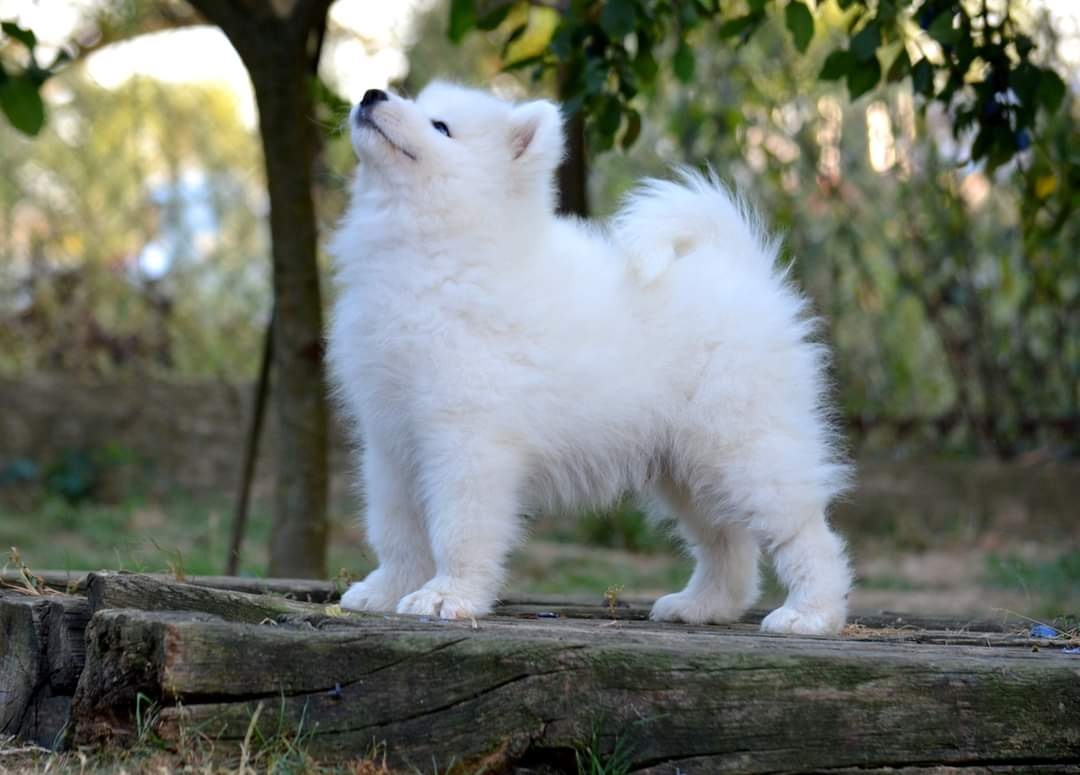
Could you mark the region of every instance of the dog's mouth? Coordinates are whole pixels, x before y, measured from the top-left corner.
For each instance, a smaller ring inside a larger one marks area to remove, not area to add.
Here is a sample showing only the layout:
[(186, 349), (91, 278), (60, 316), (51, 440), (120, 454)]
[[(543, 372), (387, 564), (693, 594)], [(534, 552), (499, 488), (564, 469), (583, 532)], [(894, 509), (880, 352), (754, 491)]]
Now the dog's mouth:
[(355, 122), (358, 127), (368, 128), (380, 135), (387, 144), (413, 161), (417, 160), (416, 155), (396, 142), (364, 111), (357, 112)]

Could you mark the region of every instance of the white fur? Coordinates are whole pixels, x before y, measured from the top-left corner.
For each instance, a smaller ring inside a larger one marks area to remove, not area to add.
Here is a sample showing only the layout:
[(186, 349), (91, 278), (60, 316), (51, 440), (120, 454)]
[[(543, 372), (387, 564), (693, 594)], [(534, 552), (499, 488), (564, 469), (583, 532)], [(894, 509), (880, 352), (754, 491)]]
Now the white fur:
[[(732, 620), (758, 596), (758, 546), (769, 550), (790, 596), (763, 623), (764, 630), (817, 634), (835, 632), (844, 624), (850, 577), (842, 542), (826, 525), (825, 510), (847, 479), (824, 408), (823, 346), (808, 341), (813, 327), (803, 299), (775, 265), (777, 250), (748, 210), (713, 178), (683, 171), (681, 183), (649, 181), (630, 198), (609, 232), (554, 215), (553, 174), (562, 156), (563, 138), (558, 109), (547, 101), (513, 105), (481, 92), (435, 82), (413, 102), (393, 95), (362, 112), (379, 129), (353, 121), (353, 142), (361, 159), (348, 212), (332, 244), (338, 292), (329, 335), (328, 360), (337, 394), (364, 447), (362, 471), (368, 506), (367, 531), (381, 566), (343, 596), (344, 607), (457, 618), (486, 615), (497, 599), (507, 554), (522, 535), (521, 513), (611, 504), (628, 488), (643, 495), (653, 515), (675, 517), (698, 565), (686, 589), (656, 602), (653, 619), (710, 622)], [(430, 121), (445, 121), (453, 137), (437, 133)]]

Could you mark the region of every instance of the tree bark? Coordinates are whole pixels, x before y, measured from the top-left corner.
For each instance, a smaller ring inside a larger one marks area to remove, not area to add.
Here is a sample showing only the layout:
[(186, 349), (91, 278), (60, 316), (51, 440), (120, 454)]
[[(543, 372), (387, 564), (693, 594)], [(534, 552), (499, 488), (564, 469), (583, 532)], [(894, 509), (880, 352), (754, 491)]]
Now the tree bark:
[[(584, 218), (589, 216), (587, 180), (587, 155), (584, 111), (579, 110), (566, 120), (566, 155), (558, 170), (557, 177), (559, 193), (559, 212), (563, 214), (574, 215)], [(559, 99), (565, 103), (568, 98), (568, 73), (564, 69), (559, 72)]]
[(559, 199), (559, 213), (574, 215), (584, 218), (589, 215), (587, 184), (587, 165), (584, 115), (580, 111), (569, 118), (566, 125), (567, 137), (566, 156), (558, 171)]
[(247, 3), (246, 9), (224, 0), (191, 0), (194, 5), (223, 29), (246, 66), (254, 87), (264, 154), (269, 195), (273, 262), (273, 288), (275, 308), (272, 405), (277, 427), (277, 473), (270, 555), (270, 574), (307, 578), (326, 576), (327, 418), (322, 357), (322, 303), (316, 254), (316, 219), (312, 194), (313, 166), (317, 144), (310, 85), (318, 60), (329, 0), (295, 0), (291, 5), (267, 0)]

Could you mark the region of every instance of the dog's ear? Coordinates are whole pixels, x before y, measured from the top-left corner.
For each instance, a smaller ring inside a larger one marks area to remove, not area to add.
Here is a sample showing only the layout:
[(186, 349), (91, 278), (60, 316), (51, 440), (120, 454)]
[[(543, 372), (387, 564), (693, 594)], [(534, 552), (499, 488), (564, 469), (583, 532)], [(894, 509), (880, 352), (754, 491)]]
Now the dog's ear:
[(511, 155), (515, 164), (529, 167), (536, 171), (553, 171), (562, 160), (564, 147), (562, 117), (559, 108), (553, 103), (542, 100), (522, 104), (514, 108), (511, 117), (509, 141)]

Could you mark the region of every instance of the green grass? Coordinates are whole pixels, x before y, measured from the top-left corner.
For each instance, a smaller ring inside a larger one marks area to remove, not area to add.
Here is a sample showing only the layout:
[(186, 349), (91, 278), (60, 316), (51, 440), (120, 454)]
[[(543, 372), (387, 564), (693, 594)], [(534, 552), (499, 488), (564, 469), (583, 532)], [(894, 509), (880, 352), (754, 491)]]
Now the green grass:
[(677, 549), (679, 544), (670, 526), (651, 523), (633, 499), (626, 498), (610, 510), (592, 510), (578, 517), (560, 519), (548, 518), (540, 521), (540, 529), (550, 540), (623, 550), (642, 554), (667, 553)]
[(1032, 601), (1032, 613), (1036, 616), (1049, 617), (1068, 616), (1076, 618), (1080, 613), (1080, 550), (1071, 550), (1051, 560), (1039, 561), (1030, 561), (1013, 554), (1004, 555), (992, 554), (988, 556), (985, 577), (986, 582), (993, 586), (1021, 591)]
[[(17, 505), (0, 501), (0, 548), (17, 547), (26, 563), (36, 569), (80, 571), (102, 569), (181, 573), (185, 575), (210, 575), (223, 573), (227, 555), (232, 507), (227, 499), (174, 494), (161, 499), (136, 494), (116, 503), (85, 502), (74, 504), (59, 496), (47, 496)], [(341, 568), (360, 575), (373, 568), (373, 559), (344, 507), (333, 514), (328, 566), (333, 575)], [(242, 575), (262, 576), (266, 574), (271, 517), (266, 504), (256, 503), (250, 515), (240, 569)]]
[[(41, 491), (0, 489), (0, 558), (14, 545), (31, 569), (79, 571), (109, 569), (208, 576), (224, 572), (232, 509), (231, 497), (173, 493), (157, 498), (138, 490), (112, 503), (85, 498), (77, 504), (60, 495)], [(668, 527), (652, 525), (629, 501), (607, 514), (589, 513), (578, 519), (541, 518), (531, 522), (529, 539), (511, 558), (506, 594), (568, 594), (601, 601), (608, 588), (620, 588), (623, 598), (657, 597), (684, 587), (693, 564), (679, 548)], [(1035, 618), (1076, 615), (1080, 594), (1080, 550), (1055, 554), (1053, 545), (1035, 545), (1045, 559), (1036, 561), (1019, 556), (1020, 538), (988, 557), (983, 573), (973, 572), (964, 580), (915, 577), (903, 571), (903, 558), (920, 552), (901, 550), (894, 541), (881, 541), (877, 533), (848, 532), (847, 536), (856, 558), (869, 559), (884, 555), (896, 560), (860, 580), (859, 589), (878, 594), (874, 603), (905, 611), (909, 596), (938, 588), (944, 596), (965, 591), (949, 584), (964, 584), (969, 598), (972, 584), (986, 592), (986, 598)], [(350, 499), (339, 499), (332, 504), (327, 570), (329, 577), (363, 577), (375, 563), (355, 516), (359, 506)], [(268, 501), (254, 501), (240, 567), (242, 575), (266, 576), (271, 516)], [(761, 606), (781, 600), (784, 591), (765, 562)], [(891, 593), (886, 603), (880, 602), (882, 593)]]
[[(224, 497), (196, 496), (174, 493), (160, 499), (137, 493), (114, 504), (84, 501), (75, 505), (57, 494), (23, 499), (17, 504), (0, 500), (0, 556), (6, 556), (8, 547), (17, 547), (24, 562), (34, 570), (79, 571), (105, 569), (188, 575), (212, 575), (224, 572), (233, 504)], [(690, 575), (692, 563), (673, 548), (671, 538), (661, 529), (648, 525), (640, 514), (628, 508), (606, 518), (596, 515), (587, 516), (581, 535), (574, 519), (539, 523), (525, 549), (512, 560), (510, 587), (516, 592), (593, 595), (599, 600), (610, 586), (622, 586), (628, 595), (664, 594), (682, 587)], [(374, 567), (374, 557), (366, 545), (355, 516), (355, 504), (344, 500), (332, 507), (328, 570), (333, 578), (342, 570), (361, 577)], [(269, 503), (255, 502), (251, 511), (240, 569), (241, 575), (266, 576), (271, 518)], [(598, 532), (603, 520), (608, 537), (599, 541), (600, 549), (577, 546)]]

